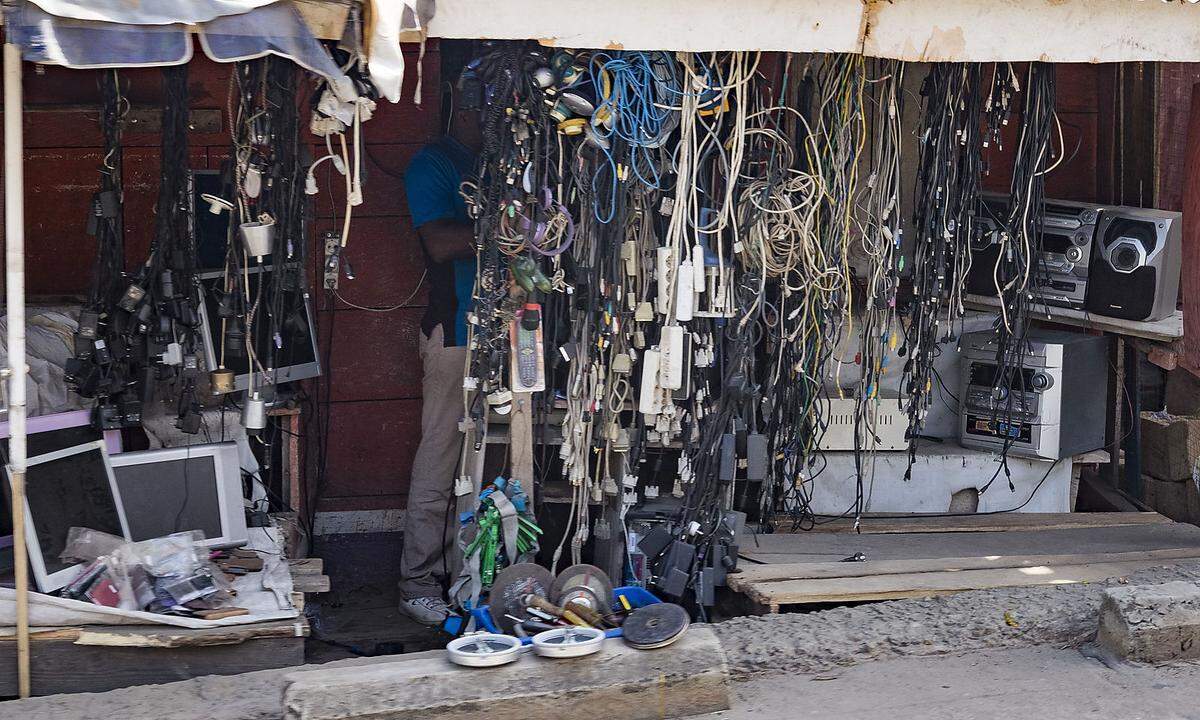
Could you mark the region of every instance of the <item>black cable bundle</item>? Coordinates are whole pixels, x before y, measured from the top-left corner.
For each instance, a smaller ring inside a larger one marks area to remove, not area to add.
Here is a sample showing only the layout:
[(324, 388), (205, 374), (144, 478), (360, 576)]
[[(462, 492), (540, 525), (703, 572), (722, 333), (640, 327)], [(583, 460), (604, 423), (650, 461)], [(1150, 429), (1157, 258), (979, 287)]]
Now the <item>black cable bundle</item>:
[(533, 80), (531, 70), (544, 62), (536, 45), (521, 42), (501, 43), (481, 60), (475, 72), (486, 89), (482, 114), (483, 144), (477, 163), (477, 178), (474, 185), (464, 183), (464, 193), (476, 223), (477, 261), (478, 268), (475, 304), (474, 347), (471, 364), (471, 376), (478, 379), (482, 390), (488, 392), (503, 386), (508, 354), (508, 325), (513, 313), (504, 307), (509, 291), (510, 258), (501, 251), (502, 224), (509, 211), (517, 212), (511, 201), (520, 199), (524, 171), (537, 155), (537, 147), (546, 140), (539, 134), (546, 112), (542, 91)]
[[(1045, 175), (1051, 169), (1052, 137), (1055, 126), (1055, 74), (1053, 64), (1036, 62), (1030, 64), (1023, 102), (1020, 136), (1015, 154), (1007, 216), (996, 218), (1000, 248), (991, 273), (1001, 305), (1001, 314), (996, 324), (997, 370), (992, 396), (1004, 401), (994, 408), (993, 422), (998, 427), (1013, 428), (1014, 396), (1032, 389), (1024, 386), (1024, 361), (1027, 333), (1033, 302), (1031, 292), (1038, 274), (1046, 271), (1038, 265), (1042, 247), (1041, 226), (1044, 213), (1044, 195)], [(1007, 454), (1013, 440), (1011, 432), (1005, 432), (1001, 454), (1003, 471), (1008, 478)]]
[(102, 101), (101, 122), (104, 139), (105, 156), (100, 170), (101, 180), (100, 191), (93, 199), (92, 214), (95, 224), (89, 223), (89, 230), (94, 229), (98, 244), (97, 265), (90, 301), (96, 309), (106, 309), (115, 303), (123, 289), (121, 282), (125, 257), (122, 205), (123, 199), (121, 128), (124, 100), (120, 92), (120, 80), (117, 70), (103, 72), (100, 79)]
[(200, 334), (199, 298), (196, 274), (198, 261), (196, 244), (191, 225), (192, 193), (188, 175), (189, 161), (188, 141), (189, 115), (188, 66), (182, 65), (163, 69), (164, 104), (162, 112), (160, 188), (156, 208), (155, 233), (144, 277), (148, 294), (155, 304), (157, 324), (150, 327), (149, 362), (162, 359), (157, 365), (159, 379), (167, 381), (176, 400), (177, 427), (186, 433), (194, 434), (200, 431), (201, 419), (196, 387), (199, 374), (199, 357), (203, 349)]
[[(785, 93), (764, 117), (779, 116), (775, 124), (754, 128), (752, 148), (764, 143), (771, 161), (749, 164), (767, 177), (745, 177), (741, 206), (745, 268), (738, 287), (757, 278), (761, 286), (752, 305), (761, 309), (761, 336), (753, 339), (762, 355), (762, 386), (769, 472), (758, 502), (761, 525), (768, 529), (779, 512), (790, 516), (795, 527), (812, 526), (810, 504), (815, 481), (827, 467), (819, 444), (828, 427), (829, 404), (824, 387), (844, 331), (850, 326), (853, 291), (849, 257), (854, 227), (852, 211), (858, 190), (858, 162), (865, 144), (865, 66), (860, 56), (832, 55), (811, 61), (794, 81), (790, 80), (790, 55), (783, 78)], [(791, 124), (792, 132), (777, 132)]]
[(87, 301), (80, 313), (79, 326), (74, 338), (75, 356), (67, 363), (67, 380), (73, 390), (83, 397), (95, 398), (111, 418), (111, 424), (123, 424), (117, 407), (131, 379), (130, 359), (125, 338), (126, 316), (117, 312), (116, 305), (123, 291), (124, 253), (121, 124), (125, 101), (120, 92), (118, 71), (104, 71), (100, 78), (101, 106), (100, 119), (104, 142), (104, 155), (100, 168), (100, 188), (93, 196), (87, 223), (87, 233), (96, 238), (96, 262)]
[[(156, 209), (154, 234), (148, 258), (132, 277), (122, 276), (123, 248), (121, 222), (119, 124), (124, 108), (116, 74), (106, 74), (102, 82), (106, 144), (102, 192), (97, 195), (93, 215), (97, 235), (102, 238), (96, 285), (87, 308), (81, 315), (81, 340), (93, 340), (90, 350), (80, 341), (79, 353), (68, 369), (69, 380), (81, 395), (102, 398), (95, 410), (95, 423), (104, 430), (141, 425), (143, 405), (152, 401), (160, 381), (171, 389), (171, 398), (176, 402), (177, 424), (185, 433), (198, 433), (201, 424), (196, 389), (202, 346), (196, 274), (197, 261), (195, 241), (190, 228), (191, 190), (188, 178), (188, 94), (186, 65), (163, 69), (163, 101), (161, 143), (161, 180)], [(105, 327), (102, 337), (82, 338), (95, 327), (93, 312), (102, 317)]]
[[(268, 370), (267, 380), (274, 385), (278, 380), (273, 370), (292, 365), (297, 355), (313, 345), (308, 324), (306, 264), (308, 256), (307, 198), (304, 192), (304, 170), (301, 160), (301, 141), (297, 94), (297, 68), (291, 61), (270, 57), (255, 62), (262, 64), (256, 76), (261, 78), (258, 139), (264, 140), (262, 161), (266, 169), (261, 206), (275, 221), (275, 241), (270, 261), (271, 272), (260, 275), (260, 287), (264, 293), (263, 310), (257, 325), (255, 349), (262, 353), (261, 361)], [(272, 493), (275, 468), (273, 447), (281, 432), (279, 423), (269, 419), (266, 431), (260, 434), (263, 444), (263, 485)]]
[(901, 255), (899, 270), (911, 270), (911, 293), (902, 311), (908, 316), (904, 345), (899, 354), (907, 354), (902, 385), (907, 402), (910, 463), (905, 479), (909, 478), (924, 420), (933, 401), (934, 361), (941, 351), (940, 345), (956, 339), (955, 325), (963, 315), (962, 293), (971, 260), (970, 245), (979, 200), (982, 159), (981, 118), (983, 103), (980, 87), (981, 67), (978, 63), (933, 64), (922, 90), (924, 112), (921, 130), (921, 154), (914, 208), (915, 244), (910, 256)]

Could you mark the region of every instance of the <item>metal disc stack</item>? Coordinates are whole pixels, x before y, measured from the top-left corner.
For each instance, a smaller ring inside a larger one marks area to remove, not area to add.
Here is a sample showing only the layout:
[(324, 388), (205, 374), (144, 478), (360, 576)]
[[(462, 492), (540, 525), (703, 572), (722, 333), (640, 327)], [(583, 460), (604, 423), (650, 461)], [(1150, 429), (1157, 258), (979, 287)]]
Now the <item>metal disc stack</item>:
[(607, 613), (611, 607), (613, 590), (611, 581), (603, 570), (591, 564), (580, 564), (569, 567), (562, 571), (554, 581), (551, 590), (550, 601), (563, 608), (569, 603), (575, 603), (602, 614)]
[(648, 650), (667, 646), (678, 640), (686, 631), (691, 623), (687, 610), (678, 605), (669, 603), (658, 603), (635, 609), (623, 622), (623, 638), (633, 648)]

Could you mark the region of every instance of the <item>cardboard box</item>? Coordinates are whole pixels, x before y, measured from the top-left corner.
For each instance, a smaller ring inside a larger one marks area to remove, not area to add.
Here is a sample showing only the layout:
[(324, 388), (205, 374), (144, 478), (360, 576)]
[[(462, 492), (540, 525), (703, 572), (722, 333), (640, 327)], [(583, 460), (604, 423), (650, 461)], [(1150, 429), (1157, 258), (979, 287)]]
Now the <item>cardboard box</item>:
[(1141, 460), (1143, 473), (1162, 480), (1177, 480), (1191, 479), (1194, 460), (1200, 455), (1200, 417), (1180, 417), (1174, 416), (1160, 417), (1153, 413), (1143, 412), (1141, 416)]

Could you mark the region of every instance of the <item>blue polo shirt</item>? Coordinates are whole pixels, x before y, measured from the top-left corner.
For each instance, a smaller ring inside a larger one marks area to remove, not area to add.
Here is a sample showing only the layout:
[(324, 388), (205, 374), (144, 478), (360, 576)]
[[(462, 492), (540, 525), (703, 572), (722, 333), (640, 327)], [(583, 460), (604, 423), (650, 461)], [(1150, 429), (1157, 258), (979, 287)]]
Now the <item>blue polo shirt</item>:
[[(405, 189), (413, 225), (417, 228), (434, 221), (447, 219), (471, 225), (460, 190), (461, 181), (474, 172), (475, 156), (466, 146), (449, 136), (421, 148), (405, 170)], [(438, 325), (443, 326), (444, 346), (461, 346), (467, 343), (467, 313), (471, 310), (476, 267), (475, 257), (439, 263), (433, 261), (426, 248), (422, 245), (428, 270), (429, 302), (422, 324), (422, 330), (429, 338)]]

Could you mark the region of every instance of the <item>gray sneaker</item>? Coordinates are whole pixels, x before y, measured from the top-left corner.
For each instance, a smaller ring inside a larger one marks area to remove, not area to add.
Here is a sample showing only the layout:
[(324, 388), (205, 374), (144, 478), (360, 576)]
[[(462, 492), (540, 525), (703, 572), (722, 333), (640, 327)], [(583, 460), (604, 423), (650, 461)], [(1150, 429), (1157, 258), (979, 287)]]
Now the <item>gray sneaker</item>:
[(402, 600), (399, 606), (400, 611), (422, 624), (432, 626), (441, 624), (451, 613), (451, 608), (440, 597), (430, 596)]

